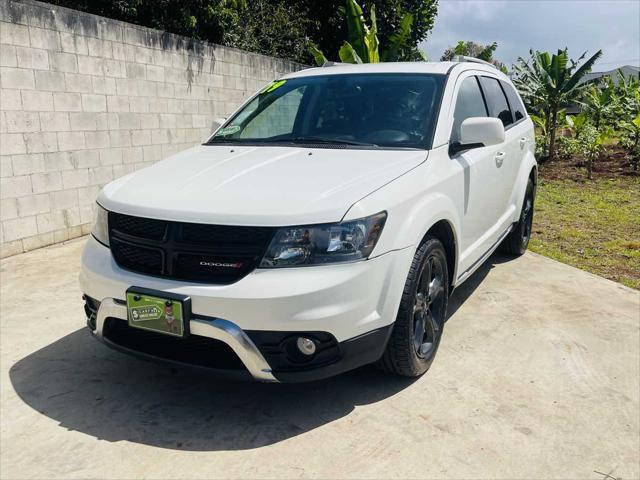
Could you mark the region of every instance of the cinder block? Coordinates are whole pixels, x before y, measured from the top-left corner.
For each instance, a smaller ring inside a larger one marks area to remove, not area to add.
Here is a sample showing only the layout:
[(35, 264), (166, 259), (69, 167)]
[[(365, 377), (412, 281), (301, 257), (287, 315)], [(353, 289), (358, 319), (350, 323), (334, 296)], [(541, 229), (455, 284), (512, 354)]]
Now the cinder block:
[(147, 78), (147, 69), (144, 67), (148, 67), (148, 65), (138, 63), (130, 62), (126, 62), (125, 67), (126, 75), (127, 79), (143, 79), (143, 80)]
[[(94, 204), (101, 188), (98, 184), (78, 189), (78, 198), (80, 206)], [(91, 178), (91, 173), (94, 169), (90, 169), (90, 176)], [(110, 169), (111, 167), (106, 168)]]
[(69, 73), (78, 73), (77, 59), (76, 55), (72, 53), (68, 53), (60, 52), (48, 51), (49, 61), (51, 70), (53, 71)]
[(48, 55), (46, 50), (26, 47), (16, 47), (17, 63), (18, 67), (23, 68), (45, 70), (49, 69), (49, 62)]
[(132, 147), (123, 149), (123, 162), (126, 164), (132, 164), (144, 161), (143, 152), (143, 147), (139, 146)]
[(140, 128), (140, 116), (136, 113), (132, 113), (124, 112), (122, 113), (118, 113), (119, 129), (136, 129)]
[(146, 97), (131, 97), (130, 100), (130, 108), (131, 112), (144, 113), (149, 111), (149, 99)]
[(41, 153), (35, 153), (37, 154), (15, 155), (11, 156), (12, 167), (14, 175), (31, 175), (29, 174), (44, 172), (45, 170), (44, 155)]
[(54, 105), (56, 111), (67, 111), (71, 112), (76, 111), (82, 111), (81, 95), (78, 93), (64, 93), (54, 93), (53, 96)]
[(66, 73), (65, 76), (67, 91), (69, 92), (90, 93), (93, 91), (92, 78), (90, 75), (77, 74), (73, 73)]
[(23, 247), (22, 240), (6, 241), (3, 239), (0, 245), (0, 257), (4, 258), (19, 254), (24, 252)]
[(8, 155), (0, 156), (0, 177), (12, 177), (14, 174), (12, 166), (12, 160), (11, 162), (12, 157)]
[(116, 83), (114, 78), (106, 77), (92, 77), (93, 92), (97, 94), (111, 95), (115, 95), (117, 92), (116, 87)]
[(31, 132), (40, 130), (40, 121), (38, 113), (19, 111), (9, 111), (4, 113), (6, 125), (6, 131), (10, 133)]
[(138, 95), (138, 91), (137, 87), (138, 85), (136, 80), (128, 78), (123, 78), (125, 79), (117, 78), (116, 83), (117, 95), (125, 95), (134, 96)]
[(101, 58), (88, 56), (78, 56), (77, 60), (78, 62), (78, 70), (80, 74), (97, 75), (99, 76), (104, 75), (103, 65), (103, 61)]
[(75, 165), (73, 164), (70, 152), (54, 152), (50, 153), (44, 154), (44, 167), (47, 172), (61, 171), (74, 169)]
[(85, 149), (85, 138), (83, 132), (57, 132), (58, 140), (58, 146), (60, 151), (74, 150)]
[(103, 166), (89, 169), (89, 185), (104, 185), (114, 179), (112, 166)]
[(131, 133), (129, 133), (129, 130), (113, 130), (109, 132), (109, 140), (112, 147), (131, 147)]
[(35, 82), (33, 72), (32, 70), (20, 68), (0, 67), (0, 84), (3, 89), (20, 89), (22, 90), (35, 88)]
[[(80, 151), (70, 152), (71, 160), (75, 167), (76, 168), (86, 168), (95, 167), (100, 165), (99, 154), (99, 150), (78, 150)], [(85, 136), (86, 139), (86, 133)]]
[(106, 95), (90, 94), (82, 94), (82, 100), (83, 110), (87, 112), (106, 112)]
[(140, 116), (141, 124), (141, 128), (146, 129), (154, 129), (159, 128), (159, 115), (155, 113), (145, 114)]
[(36, 87), (38, 90), (51, 91), (65, 91), (66, 87), (65, 82), (65, 77), (64, 73), (60, 72), (46, 71), (35, 71), (35, 77)]
[(4, 198), (0, 204), (0, 220), (2, 221), (18, 217), (17, 204), (17, 198)]
[(41, 131), (67, 131), (70, 129), (69, 114), (65, 112), (42, 112), (39, 114), (40, 120)]
[(105, 130), (106, 131), (101, 131), (85, 132), (86, 148), (90, 149), (97, 148), (108, 148), (110, 145), (109, 132)]
[(104, 75), (108, 77), (121, 78), (126, 78), (126, 73), (125, 62), (120, 60), (106, 59), (103, 64)]
[(110, 112), (129, 112), (129, 97), (123, 96), (115, 95), (117, 96), (107, 96), (107, 110)]
[(4, 88), (0, 90), (0, 106), (3, 111), (11, 111), (22, 110), (22, 104), (20, 92), (19, 90), (4, 89)]
[(32, 194), (32, 184), (29, 176), (25, 175), (26, 176), (19, 176), (0, 178), (0, 198), (4, 199), (7, 198), (15, 198)]
[(33, 153), (52, 152), (57, 150), (58, 148), (56, 133), (52, 132), (34, 132), (30, 133), (26, 133), (24, 137), (26, 145), (26, 149), (27, 153)]
[(16, 48), (15, 46), (7, 45), (3, 43), (0, 52), (0, 67), (17, 67), (17, 63)]
[(90, 56), (94, 56), (104, 58), (112, 58), (113, 56), (112, 49), (110, 41), (105, 41), (101, 39), (88, 37), (87, 40), (88, 52)]
[(22, 239), (23, 247), (25, 252), (44, 247), (53, 244), (55, 241), (55, 237), (52, 231), (47, 233), (40, 234)]
[(43, 194), (31, 195), (23, 197), (17, 199), (18, 217), (25, 217), (48, 212), (50, 211), (50, 207), (49, 194)]
[(25, 90), (21, 92), (23, 109), (27, 111), (52, 111), (54, 107), (52, 92)]
[(72, 189), (49, 193), (50, 205), (52, 210), (61, 210), (80, 206), (79, 205), (78, 189)]
[(71, 33), (60, 32), (61, 48), (63, 52), (74, 54), (88, 55), (88, 51), (86, 39), (85, 37)]
[(151, 132), (148, 130), (134, 130), (132, 133), (131, 142), (133, 146), (142, 146), (151, 144)]
[(29, 29), (30, 43), (32, 47), (60, 51), (61, 49), (61, 43), (59, 33), (53, 30), (30, 27)]
[(52, 172), (50, 173), (39, 173), (31, 175), (31, 180), (33, 191), (33, 193), (43, 193), (55, 191), (62, 190), (62, 177), (60, 172)]
[(88, 169), (77, 169), (73, 170), (63, 171), (62, 174), (63, 188), (67, 189), (85, 187), (89, 185), (89, 180)]
[(164, 67), (157, 65), (146, 65), (146, 77), (140, 77), (150, 80), (158, 82), (164, 82)]
[(104, 166), (108, 166), (116, 164), (121, 164), (123, 161), (122, 152), (122, 148), (112, 148), (108, 149), (100, 150), (100, 164)]
[(71, 130), (78, 131), (95, 131), (97, 128), (97, 120), (99, 113), (91, 112), (72, 112), (68, 113), (69, 117), (70, 125)]
[(118, 178), (127, 174), (131, 173), (136, 170), (135, 169), (133, 164), (124, 164), (120, 165), (114, 165), (113, 168), (114, 178)]
[(38, 233), (35, 215), (29, 217), (19, 218), (3, 221), (2, 224), (3, 236), (4, 242), (9, 242), (15, 240), (20, 239), (34, 235)]
[(52, 211), (54, 212), (45, 213), (37, 215), (37, 233), (45, 233), (64, 228), (67, 226), (64, 211)]
[(0, 155), (6, 155), (19, 154), (26, 153), (26, 146), (23, 134), (12, 134), (2, 133), (0, 136)]
[(14, 23), (3, 22), (0, 23), (0, 44), (18, 45), (19, 46), (29, 45), (29, 31), (27, 26)]

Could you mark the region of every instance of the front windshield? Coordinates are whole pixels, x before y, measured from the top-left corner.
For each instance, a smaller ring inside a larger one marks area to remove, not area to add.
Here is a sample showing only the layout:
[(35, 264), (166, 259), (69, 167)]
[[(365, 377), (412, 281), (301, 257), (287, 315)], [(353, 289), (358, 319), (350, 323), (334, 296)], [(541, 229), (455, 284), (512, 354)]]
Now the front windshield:
[(382, 73), (378, 74), (340, 74), (294, 78), (272, 82), (250, 101), (209, 140), (206, 144), (284, 144), (343, 145), (347, 148), (430, 148), (444, 80), (444, 75), (419, 74)]

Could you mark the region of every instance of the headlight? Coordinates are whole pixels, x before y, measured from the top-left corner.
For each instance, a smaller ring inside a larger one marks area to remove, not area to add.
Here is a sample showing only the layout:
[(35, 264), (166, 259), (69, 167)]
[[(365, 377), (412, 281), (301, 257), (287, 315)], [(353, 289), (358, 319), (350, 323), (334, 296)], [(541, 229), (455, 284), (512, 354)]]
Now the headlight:
[(96, 206), (96, 217), (94, 225), (91, 232), (94, 237), (101, 243), (109, 248), (109, 241), (108, 218), (108, 211), (106, 210), (98, 204)]
[(356, 261), (368, 258), (375, 246), (383, 229), (387, 214), (383, 212), (372, 216), (356, 220), (333, 224), (316, 225), (282, 228), (277, 231), (267, 251), (260, 264), (260, 268), (272, 268), (324, 264)]

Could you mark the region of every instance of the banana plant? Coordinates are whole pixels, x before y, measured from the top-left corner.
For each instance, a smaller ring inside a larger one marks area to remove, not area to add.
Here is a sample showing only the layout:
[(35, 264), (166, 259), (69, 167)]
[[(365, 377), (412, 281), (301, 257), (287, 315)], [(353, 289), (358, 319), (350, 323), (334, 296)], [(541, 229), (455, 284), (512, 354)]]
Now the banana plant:
[[(366, 22), (362, 8), (355, 0), (346, 0), (345, 10), (345, 17), (347, 29), (347, 39), (339, 49), (338, 56), (343, 63), (377, 63), (381, 61), (396, 61), (401, 51), (408, 43), (413, 23), (413, 16), (407, 12), (401, 19), (398, 28), (389, 38), (389, 45), (382, 52), (377, 35), (377, 26), (375, 5), (371, 6), (369, 17), (370, 27)], [(321, 66), (329, 62), (323, 52), (315, 45), (311, 45), (310, 50), (317, 64)]]
[(588, 87), (589, 83), (581, 83), (585, 75), (590, 72), (594, 64), (602, 55), (601, 49), (580, 65), (586, 56), (586, 52), (576, 61), (569, 59), (567, 48), (552, 55), (548, 52), (530, 51), (531, 60), (518, 59), (518, 63), (514, 68), (516, 85), (529, 104), (534, 106), (537, 110), (546, 112), (549, 122), (547, 129), (549, 133), (548, 148), (548, 158), (551, 162), (555, 156), (555, 143), (558, 124), (558, 113), (562, 106), (573, 102), (580, 98)]

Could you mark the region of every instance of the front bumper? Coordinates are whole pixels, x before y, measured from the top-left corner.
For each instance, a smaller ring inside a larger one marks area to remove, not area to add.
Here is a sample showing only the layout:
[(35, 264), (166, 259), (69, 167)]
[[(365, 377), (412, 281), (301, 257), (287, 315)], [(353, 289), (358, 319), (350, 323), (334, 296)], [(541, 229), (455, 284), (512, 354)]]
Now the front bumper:
[[(90, 326), (95, 336), (114, 348), (147, 357), (167, 360), (166, 355), (143, 351), (122, 341), (127, 315), (123, 300), (127, 289), (134, 286), (185, 295), (191, 298), (192, 317), (189, 325), (194, 348), (209, 348), (202, 340), (217, 342), (230, 348), (253, 378), (262, 381), (297, 381), (312, 380), (337, 374), (377, 360), (382, 354), (397, 311), (413, 252), (410, 248), (389, 253), (367, 261), (338, 265), (254, 271), (236, 283), (228, 285), (208, 285), (176, 281), (137, 274), (120, 268), (114, 261), (109, 250), (90, 236), (83, 254), (80, 281), (82, 291), (99, 305)], [(284, 359), (287, 342), (295, 335), (310, 336), (319, 341), (324, 357), (307, 365), (294, 365)], [(183, 350), (186, 343), (174, 343), (162, 337), (158, 342), (165, 344), (167, 350)], [(120, 329), (111, 338), (109, 334), (110, 324)], [(185, 364), (182, 360), (174, 355), (173, 362)]]

